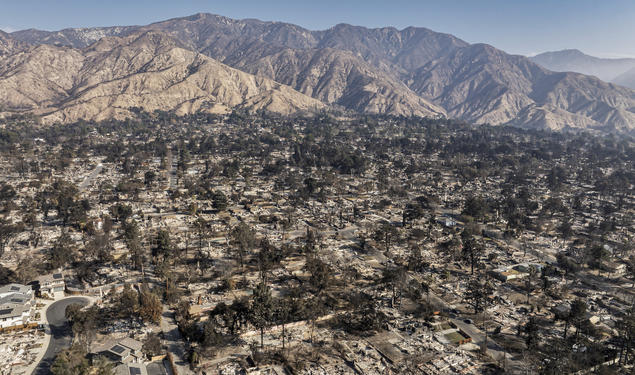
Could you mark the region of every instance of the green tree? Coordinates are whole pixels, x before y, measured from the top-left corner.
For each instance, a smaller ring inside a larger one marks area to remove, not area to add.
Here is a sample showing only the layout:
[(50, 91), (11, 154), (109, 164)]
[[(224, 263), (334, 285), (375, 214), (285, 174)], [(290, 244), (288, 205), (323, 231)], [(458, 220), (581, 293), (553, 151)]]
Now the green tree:
[(50, 264), (53, 269), (67, 266), (75, 260), (75, 252), (70, 235), (67, 231), (63, 231), (56, 241), (53, 247), (50, 252), (49, 259)]
[(306, 256), (305, 268), (310, 274), (309, 280), (309, 284), (313, 287), (317, 295), (319, 295), (325, 290), (326, 290), (331, 282), (332, 271), (329, 266), (315, 255), (310, 254)]
[[(587, 303), (579, 299), (575, 299), (571, 304), (571, 307), (567, 319), (568, 322), (576, 326), (576, 339), (579, 335), (580, 327), (585, 318), (585, 316), (587, 309)], [(565, 329), (565, 338), (566, 336), (566, 327)]]
[(264, 282), (260, 282), (254, 290), (252, 297), (250, 313), (250, 321), (260, 332), (261, 350), (264, 346), (264, 330), (271, 324), (273, 316), (273, 301), (269, 287)]
[(198, 245), (199, 255), (202, 254), (203, 248), (203, 240), (206, 239), (209, 233), (209, 225), (207, 221), (200, 217), (198, 217), (195, 222), (194, 224), (198, 241)]
[(159, 299), (159, 297), (146, 288), (146, 290), (142, 290), (139, 294), (139, 312), (140, 316), (144, 321), (151, 322), (158, 324), (161, 322), (162, 310), (162, 305)]
[(65, 310), (65, 318), (70, 322), (72, 322), (77, 315), (79, 314), (83, 307), (83, 305), (77, 303), (73, 303), (73, 304), (68, 305)]
[(609, 252), (600, 244), (593, 244), (587, 248), (585, 256), (587, 260), (587, 264), (592, 268), (598, 270), (598, 272), (602, 269), (604, 261), (608, 260)]
[(0, 258), (4, 253), (6, 247), (9, 243), (17, 234), (23, 230), (23, 224), (12, 224), (7, 221), (3, 219), (0, 219)]
[(153, 184), (156, 179), (156, 173), (153, 171), (146, 171), (144, 175), (144, 184), (148, 187), (149, 187)]
[(252, 250), (256, 243), (255, 233), (246, 223), (242, 222), (232, 229), (231, 236), (240, 262), (241, 268), (244, 268), (244, 259), (247, 254)]
[(571, 348), (566, 340), (556, 337), (546, 343), (545, 347), (541, 352), (545, 357), (540, 370), (540, 374), (551, 375), (558, 375), (570, 373), (570, 365), (572, 361), (572, 355)]
[(479, 260), (484, 251), (484, 248), (481, 242), (477, 240), (472, 236), (470, 236), (463, 241), (462, 255), (463, 259), (467, 261), (470, 265), (471, 269), (471, 273), (473, 276), (475, 266), (479, 264)]
[(536, 277), (538, 271), (537, 270), (535, 266), (531, 265), (529, 267), (528, 274), (525, 278), (524, 287), (525, 287), (526, 297), (527, 298), (526, 303), (529, 304), (529, 301), (530, 295), (534, 290), (535, 286), (534, 284), (534, 280)]
[(570, 238), (574, 233), (571, 221), (567, 220), (564, 220), (557, 228), (564, 240), (566, 240)]
[(218, 332), (216, 328), (216, 321), (209, 319), (203, 326), (202, 344), (206, 347), (210, 347), (219, 345), (222, 341), (222, 336)]
[(394, 241), (399, 239), (399, 233), (397, 229), (392, 224), (388, 223), (383, 223), (378, 229), (375, 233), (375, 239), (379, 241), (383, 241), (385, 246), (385, 252), (389, 252), (391, 245)]
[(579, 299), (575, 299), (569, 306), (569, 309), (566, 311), (557, 315), (556, 314), (556, 319), (564, 320), (563, 335), (563, 340), (566, 340), (569, 327), (572, 324), (577, 327), (579, 327), (583, 319), (586, 312), (587, 307), (585, 302)]
[(139, 306), (138, 301), (139, 297), (137, 292), (131, 288), (129, 284), (125, 284), (123, 291), (119, 295), (117, 299), (115, 304), (116, 310), (120, 317), (125, 318), (129, 318), (133, 316), (137, 313)]
[(6, 183), (2, 183), (2, 185), (0, 185), (0, 202), (6, 203), (16, 197), (17, 194), (14, 188), (10, 185)]
[(271, 270), (274, 265), (280, 262), (280, 255), (277, 248), (266, 238), (263, 238), (260, 242), (259, 250), (258, 255), (258, 265), (261, 277), (265, 282), (268, 274)]
[(87, 373), (89, 368), (89, 363), (86, 357), (86, 352), (81, 345), (74, 345), (69, 349), (63, 351), (57, 355), (51, 366), (51, 372), (55, 375), (83, 375)]
[(76, 206), (76, 202), (77, 188), (73, 185), (65, 181), (58, 180), (53, 183), (51, 198), (52, 207), (56, 209), (58, 213), (58, 217), (62, 219), (63, 225), (66, 226), (71, 220), (71, 218), (74, 214), (74, 209)]
[(169, 258), (173, 255), (173, 250), (169, 232), (165, 230), (161, 230), (157, 233), (155, 245), (152, 250), (152, 255), (155, 257), (159, 257), (165, 260)]
[(464, 298), (466, 302), (474, 308), (474, 315), (485, 310), (485, 308), (491, 304), (491, 300), (490, 298), (493, 292), (493, 288), (491, 284), (487, 280), (481, 281), (475, 278), (473, 278), (468, 282)]
[(425, 213), (424, 207), (417, 201), (406, 204), (402, 214), (402, 225), (405, 226), (413, 221), (417, 220), (423, 217)]
[(553, 191), (559, 190), (566, 181), (567, 177), (566, 171), (563, 167), (559, 166), (554, 166), (551, 170), (547, 176), (547, 186)]
[(536, 318), (532, 316), (528, 320), (523, 329), (525, 336), (525, 342), (528, 349), (533, 349), (537, 346), (539, 337), (538, 332), (539, 327), (537, 323)]
[(249, 301), (242, 299), (235, 299), (230, 306), (221, 301), (210, 313), (211, 318), (220, 320), (223, 327), (232, 335), (236, 334), (239, 329), (248, 322), (250, 315)]
[(566, 275), (572, 274), (578, 272), (580, 268), (578, 264), (572, 259), (563, 253), (561, 252), (556, 255), (556, 258), (558, 266), (559, 267), (564, 271)]
[(155, 333), (150, 333), (146, 338), (143, 344), (142, 349), (145, 355), (149, 358), (156, 356), (162, 353), (163, 349), (159, 336)]
[(37, 260), (31, 257), (26, 257), (19, 260), (15, 272), (16, 281), (22, 284), (26, 284), (31, 281), (35, 279), (40, 273), (39, 264)]
[(215, 210), (220, 211), (224, 211), (228, 205), (228, 201), (226, 195), (219, 191), (214, 191), (211, 195), (212, 205)]
[(340, 318), (344, 330), (349, 333), (358, 334), (363, 332), (376, 331), (381, 330), (387, 318), (377, 306), (377, 301), (371, 296), (364, 293), (360, 293), (352, 295), (351, 304), (354, 309), (343, 314), (342, 313)]
[(121, 203), (118, 203), (110, 207), (110, 211), (112, 215), (112, 217), (119, 221), (119, 222), (124, 223), (133, 213), (132, 207), (130, 205), (126, 205)]
[(284, 354), (285, 347), (286, 331), (285, 327), (288, 322), (290, 318), (293, 304), (289, 297), (285, 297), (280, 299), (276, 301), (274, 312), (275, 319), (277, 323), (282, 325), (282, 350)]
[(483, 219), (489, 210), (488, 204), (485, 200), (480, 197), (471, 196), (467, 198), (462, 214), (473, 217), (474, 219), (479, 220)]
[(405, 270), (401, 267), (387, 267), (382, 270), (382, 276), (381, 281), (384, 285), (388, 285), (390, 288), (392, 293), (391, 302), (391, 307), (394, 307), (398, 296), (405, 287), (406, 286), (407, 274)]
[(128, 250), (133, 267), (138, 270), (142, 270), (145, 262), (145, 252), (143, 247), (141, 243), (140, 232), (137, 222), (134, 220), (130, 220), (124, 223), (124, 240)]
[(618, 335), (617, 339), (618, 343), (618, 353), (619, 359), (618, 363), (620, 366), (628, 363), (634, 357), (635, 345), (635, 307), (631, 307), (623, 317), (617, 321), (617, 328)]
[(69, 320), (71, 326), (75, 341), (84, 347), (87, 352), (90, 347), (90, 345), (96, 337), (97, 329), (97, 322), (100, 314), (98, 306), (94, 306), (84, 309), (79, 309), (74, 305), (71, 309), (67, 309), (65, 313)]
[(115, 365), (113, 362), (102, 356), (97, 356), (92, 360), (93, 370), (95, 375), (114, 375), (115, 373), (114, 371)]

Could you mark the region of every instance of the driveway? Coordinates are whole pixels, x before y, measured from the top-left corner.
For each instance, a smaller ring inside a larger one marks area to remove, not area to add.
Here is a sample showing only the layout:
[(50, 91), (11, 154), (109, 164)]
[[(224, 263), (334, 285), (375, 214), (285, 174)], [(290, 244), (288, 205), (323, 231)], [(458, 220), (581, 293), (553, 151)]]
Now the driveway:
[(54, 359), (57, 354), (71, 345), (72, 333), (69, 325), (65, 317), (66, 307), (71, 304), (76, 303), (83, 305), (89, 305), (90, 299), (83, 297), (69, 297), (51, 304), (46, 311), (46, 320), (48, 321), (51, 337), (49, 344), (43, 357), (33, 372), (36, 375), (46, 375), (51, 374), (50, 367)]

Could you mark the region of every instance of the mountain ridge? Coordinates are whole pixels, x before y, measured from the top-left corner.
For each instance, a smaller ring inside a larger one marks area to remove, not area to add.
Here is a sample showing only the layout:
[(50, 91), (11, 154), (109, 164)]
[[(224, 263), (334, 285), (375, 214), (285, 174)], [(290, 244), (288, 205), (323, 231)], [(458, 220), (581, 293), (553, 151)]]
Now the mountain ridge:
[(82, 50), (73, 48), (44, 45), (36, 46), (27, 51), (9, 56), (4, 62), (10, 67), (0, 71), (0, 99), (8, 109), (30, 110), (41, 116), (46, 123), (75, 121), (82, 119), (99, 121), (111, 117), (125, 118), (131, 115), (130, 108), (173, 110), (180, 114), (190, 113), (203, 109), (213, 112), (228, 112), (231, 108), (242, 107), (252, 110), (264, 110), (285, 114), (324, 108), (323, 103), (298, 93), (290, 88), (263, 77), (257, 77), (227, 66), (213, 59), (181, 47), (180, 43), (163, 34), (151, 31), (144, 31), (124, 37), (107, 37)]
[(551, 128), (603, 128), (609, 130), (632, 131), (635, 126), (635, 91), (581, 75), (566, 75), (548, 70), (522, 56), (511, 55), (485, 44), (470, 44), (449, 34), (438, 33), (425, 28), (410, 27), (399, 30), (392, 27), (376, 28), (339, 24), (325, 30), (312, 31), (289, 23), (254, 20), (238, 20), (211, 14), (202, 13), (139, 26), (127, 26), (87, 29), (66, 29), (55, 32), (20, 31), (10, 34), (21, 42), (33, 44), (60, 44), (63, 40), (80, 48), (90, 40), (108, 38), (107, 34), (122, 37), (135, 33), (152, 31), (166, 34), (182, 48), (211, 58), (230, 67), (271, 80), (297, 91), (299, 95), (310, 96), (324, 105), (359, 112), (411, 116), (448, 116), (472, 122)]
[(619, 85), (635, 89), (635, 65), (634, 67), (613, 79), (613, 82)]
[(530, 57), (530, 60), (550, 70), (558, 72), (563, 72), (570, 71), (595, 76), (607, 82), (615, 83), (635, 90), (635, 83), (631, 84), (630, 80), (618, 79), (629, 70), (635, 69), (635, 58), (600, 58), (586, 54), (579, 50), (575, 49), (566, 49), (566, 50), (546, 52)]

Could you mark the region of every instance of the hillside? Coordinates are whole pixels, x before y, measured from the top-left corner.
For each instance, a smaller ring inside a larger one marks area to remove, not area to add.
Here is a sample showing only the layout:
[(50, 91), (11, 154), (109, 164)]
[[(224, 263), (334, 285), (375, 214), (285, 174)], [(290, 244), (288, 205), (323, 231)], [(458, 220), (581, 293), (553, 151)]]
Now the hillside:
[[(467, 43), (451, 35), (413, 27), (400, 30), (391, 27), (374, 29), (343, 24), (321, 31), (312, 31), (292, 24), (254, 20), (237, 20), (210, 14), (198, 14), (142, 26), (83, 29), (67, 29), (56, 32), (45, 32), (30, 30), (13, 33), (12, 37), (31, 44), (69, 44), (79, 49), (105, 35), (117, 35), (125, 37), (147, 31), (163, 33), (171, 38), (181, 50), (208, 57), (239, 70), (280, 83), (303, 94), (295, 97), (306, 104), (305, 94), (325, 105), (363, 113), (427, 116), (447, 116), (477, 123), (506, 124), (557, 129), (568, 128), (599, 128), (630, 131), (634, 128), (635, 92), (585, 75), (550, 71), (522, 56), (510, 55), (489, 45)], [(303, 108), (307, 106), (292, 104), (291, 108)], [(102, 76), (101, 72), (93, 71), (94, 76)], [(145, 101), (153, 102), (147, 95)], [(193, 100), (188, 94), (186, 101)]]
[(3, 60), (0, 72), (0, 99), (7, 110), (29, 110), (41, 115), (46, 122), (70, 122), (78, 119), (99, 120), (111, 117), (122, 118), (130, 115), (130, 108), (140, 107), (150, 112), (157, 109), (175, 111), (179, 113), (191, 113), (201, 110), (215, 112), (227, 112), (232, 108), (241, 107), (252, 110), (262, 110), (285, 114), (322, 108), (323, 104), (288, 87), (263, 77), (257, 77), (229, 67), (213, 59), (183, 48), (180, 43), (160, 33), (150, 32), (139, 32), (123, 38), (117, 37), (105, 38), (83, 50), (66, 47), (41, 45), (13, 55)]

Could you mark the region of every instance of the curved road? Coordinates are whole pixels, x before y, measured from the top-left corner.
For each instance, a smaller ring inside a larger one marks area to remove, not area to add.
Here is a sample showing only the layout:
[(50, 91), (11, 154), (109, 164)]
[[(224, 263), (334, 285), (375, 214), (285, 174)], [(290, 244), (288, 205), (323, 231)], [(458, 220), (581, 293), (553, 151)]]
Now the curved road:
[(46, 311), (46, 316), (50, 329), (51, 338), (44, 356), (36, 368), (33, 372), (34, 375), (46, 375), (51, 374), (50, 367), (56, 355), (63, 350), (70, 347), (72, 335), (69, 325), (65, 317), (66, 307), (71, 304), (76, 303), (84, 305), (88, 305), (90, 301), (84, 297), (71, 297), (55, 302), (50, 305)]

